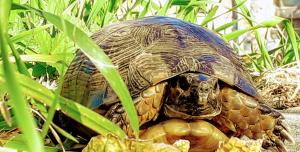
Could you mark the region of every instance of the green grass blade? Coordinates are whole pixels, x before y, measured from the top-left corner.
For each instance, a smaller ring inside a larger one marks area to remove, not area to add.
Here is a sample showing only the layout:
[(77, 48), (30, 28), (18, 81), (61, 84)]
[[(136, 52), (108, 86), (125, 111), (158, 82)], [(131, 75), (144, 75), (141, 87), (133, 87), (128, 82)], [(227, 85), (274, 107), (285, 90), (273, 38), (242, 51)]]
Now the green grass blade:
[(21, 41), (29, 37), (33, 37), (31, 36), (38, 32), (45, 30), (45, 29), (50, 27), (50, 24), (48, 24), (46, 25), (40, 26), (32, 29), (21, 32), (14, 36), (10, 37), (10, 41), (13, 43), (16, 43)]
[(279, 17), (276, 16), (272, 17), (272, 18), (257, 24), (256, 26), (260, 28), (261, 27), (273, 27), (284, 21), (286, 19)]
[[(64, 56), (70, 55), (72, 55), (67, 53), (65, 54), (61, 54), (45, 55), (41, 54), (25, 55), (20, 55), (21, 60), (24, 62), (44, 62), (52, 64), (50, 63), (56, 63), (60, 62), (64, 64), (67, 64), (65, 63), (64, 62)], [(15, 58), (10, 57), (10, 59), (9, 57), (10, 62), (16, 62)], [(0, 61), (0, 64), (2, 64), (2, 61)]]
[(219, 32), (228, 28), (232, 26), (237, 24), (240, 20), (241, 19), (237, 19), (235, 20), (234, 20), (228, 23), (222, 25), (215, 29), (214, 30), (215, 32)]
[(11, 126), (8, 125), (6, 121), (2, 120), (4, 121), (0, 121), (0, 125), (1, 131), (8, 131), (12, 129), (17, 127), (16, 120), (15, 122), (16, 119), (14, 115), (12, 118), (11, 116), (11, 124), (12, 122)]
[[(243, 15), (248, 22), (254, 29), (254, 34), (259, 47), (263, 58), (264, 59), (263, 61), (267, 69), (268, 67), (269, 69), (273, 67), (273, 64), (270, 56), (268, 52), (264, 42), (259, 33), (255, 28), (256, 27), (252, 19), (251, 20), (251, 15), (250, 11), (246, 8), (244, 4), (239, 7), (242, 12)], [(239, 4), (243, 1), (239, 0), (235, 0), (237, 4)]]
[[(59, 108), (68, 116), (97, 132), (97, 133), (105, 135), (109, 133), (113, 133), (118, 136), (121, 137), (125, 137), (126, 135), (123, 130), (113, 123), (104, 117), (82, 105), (73, 101), (59, 96), (57, 101), (59, 102), (58, 107)], [(19, 83), (24, 93), (25, 94), (32, 97), (37, 100), (42, 102), (47, 105), (50, 106), (52, 105), (54, 100), (55, 100), (55, 94), (48, 89), (42, 85), (26, 76), (20, 74), (16, 74), (19, 79), (20, 79)], [(4, 78), (4, 73), (3, 69), (0, 69), (0, 83), (2, 84), (6, 82)]]
[(50, 110), (49, 108), (47, 118), (43, 125), (41, 134), (41, 138), (44, 140), (48, 133), (48, 131), (50, 127), (50, 125), (54, 117), (54, 113), (55, 114), (58, 103), (58, 95), (55, 95), (55, 98), (50, 106)]
[(255, 37), (256, 39), (259, 47), (262, 54), (264, 65), (269, 69), (273, 68), (273, 64), (271, 58), (265, 45), (265, 43), (262, 39), (258, 31), (256, 30), (254, 31)]
[[(23, 134), (19, 134), (17, 135), (11, 139), (7, 141), (3, 140), (1, 141), (1, 138), (0, 141), (5, 143), (4, 147), (9, 148), (17, 149), (19, 151), (26, 151), (27, 149), (26, 144), (25, 146), (27, 139)], [(45, 152), (56, 152), (58, 151), (56, 147), (54, 147), (44, 146)]]
[(291, 42), (293, 50), (294, 50), (294, 53), (297, 61), (299, 61), (300, 59), (300, 55), (298, 45), (297, 46), (298, 42), (297, 44), (296, 34), (294, 30), (293, 26), (290, 21), (286, 20), (284, 20), (283, 23), (287, 32), (290, 43)]
[(0, 99), (0, 121), (1, 119), (1, 115), (2, 117), (7, 124), (7, 125), (11, 127), (12, 125), (12, 121), (11, 114), (8, 107), (7, 106), (7, 102), (1, 101)]
[(92, 20), (96, 17), (99, 12), (100, 14), (101, 8), (103, 8), (106, 1), (104, 0), (96, 0), (96, 1), (91, 10), (91, 14), (90, 12), (87, 22), (87, 25), (90, 25)]
[(73, 136), (69, 133), (64, 130), (58, 126), (54, 124), (51, 124), (55, 130), (65, 137), (77, 143), (79, 143), (79, 141)]
[(151, 5), (151, 0), (148, 0), (148, 1), (144, 7), (142, 12), (139, 14), (139, 18), (141, 18), (145, 16), (149, 11), (150, 3)]
[[(191, 22), (197, 24), (197, 17), (198, 13), (200, 10), (204, 10), (203, 6), (206, 6), (209, 1), (202, 1), (190, 0), (192, 1), (188, 1), (187, 5), (182, 5), (177, 14), (176, 15), (177, 18), (181, 18), (185, 20), (186, 21)], [(179, 4), (175, 1), (174, 0), (172, 5), (174, 5)]]
[(236, 4), (243, 4), (239, 6), (239, 8), (242, 12), (242, 15), (246, 18), (244, 19), (248, 20), (249, 23), (252, 27), (253, 25), (253, 23), (251, 19), (251, 15), (249, 10), (247, 9), (242, 0), (235, 0)]
[(183, 6), (187, 5), (192, 1), (190, 0), (173, 0), (172, 5), (183, 5)]
[(293, 49), (290, 49), (287, 51), (286, 52), (284, 55), (283, 59), (281, 61), (281, 65), (283, 65), (293, 62), (295, 59), (295, 53)]
[(23, 6), (15, 4), (13, 4), (24, 9), (28, 9), (37, 13), (45, 18), (54, 25), (61, 30), (64, 31), (67, 36), (76, 43), (89, 58), (93, 62), (97, 68), (106, 79), (109, 83), (112, 88), (118, 96), (128, 115), (130, 122), (130, 126), (131, 126), (136, 137), (138, 138), (139, 132), (139, 124), (136, 111), (132, 100), (126, 85), (119, 74), (117, 68), (113, 65), (108, 57), (99, 46), (92, 41), (86, 34), (74, 25), (60, 17), (50, 13), (28, 7)]
[(219, 7), (218, 6), (214, 6), (209, 12), (204, 19), (200, 25), (202, 26), (206, 26), (208, 22), (212, 21), (214, 16), (215, 16), (216, 13)]
[(101, 27), (102, 27), (108, 23), (109, 23), (110, 19), (111, 20), (115, 10), (116, 10), (118, 6), (117, 3), (118, 5), (118, 0), (112, 0), (108, 1), (105, 1), (109, 4), (105, 5), (107, 7), (105, 8), (104, 6), (104, 14), (100, 17), (102, 17), (101, 21), (101, 25), (100, 23)]
[(137, 17), (139, 12), (132, 11), (140, 4), (141, 4), (142, 1), (140, 0), (136, 0), (132, 5), (132, 6), (128, 8), (123, 16), (120, 20), (120, 21), (127, 20), (129, 14), (131, 14), (132, 15), (137, 13), (137, 15), (136, 15)]
[[(45, 116), (46, 120), (43, 125), (42, 131), (41, 135), (43, 140), (45, 139), (51, 124), (52, 123), (53, 125), (51, 126), (55, 126), (52, 122), (53, 119), (56, 112), (56, 111), (58, 104), (59, 95), (61, 91), (63, 82), (64, 79), (61, 77), (57, 80), (59, 80), (57, 89), (55, 91), (55, 97), (48, 111), (43, 114), (47, 115)], [(56, 127), (56, 130), (66, 137), (76, 142), (78, 142), (75, 138), (63, 130), (58, 127)], [(56, 136), (54, 132), (53, 134), (54, 136), (57, 140), (60, 145), (62, 145), (62, 143), (57, 135)], [(61, 72), (65, 70), (63, 69), (61, 69), (60, 73), (63, 73)]]
[(0, 3), (0, 43), (2, 59), (3, 61), (4, 77), (6, 81), (7, 89), (12, 101), (13, 106), (13, 110), (17, 120), (17, 123), (24, 135), (26, 139), (26, 150), (34, 152), (43, 152), (44, 150), (42, 142), (40, 137), (38, 133), (35, 129), (36, 129), (36, 125), (33, 118), (28, 105), (24, 99), (25, 99), (22, 93), (18, 83), (20, 79), (17, 79), (16, 75), (13, 71), (12, 66), (9, 61), (8, 54), (8, 36), (7, 32), (8, 28), (8, 19), (11, 6), (11, 1), (2, 0)]
[(169, 8), (171, 8), (173, 1), (174, 0), (169, 0), (165, 3), (167, 4), (163, 4), (165, 5), (158, 11), (157, 15), (160, 16), (165, 16), (166, 15)]
[(22, 61), (18, 51), (15, 49), (13, 43), (9, 41), (9, 40), (8, 38), (8, 42), (13, 54), (17, 67), (19, 72), (29, 77), (31, 77), (31, 76), (28, 71), (23, 61)]
[(259, 28), (272, 27), (279, 24), (280, 23), (285, 19), (279, 17), (275, 17), (266, 21), (264, 21), (256, 25), (257, 26), (250, 27), (246, 29), (237, 30), (233, 32), (228, 34), (224, 34), (222, 37), (227, 41), (229, 41), (235, 39), (244, 34), (251, 31), (254, 31)]
[(241, 1), (240, 3), (229, 9), (223, 13), (216, 16), (211, 19), (214, 20), (219, 17), (220, 17), (225, 14), (230, 13), (234, 11), (236, 11), (237, 7), (238, 8), (246, 2), (248, 0), (243, 0), (245, 1)]

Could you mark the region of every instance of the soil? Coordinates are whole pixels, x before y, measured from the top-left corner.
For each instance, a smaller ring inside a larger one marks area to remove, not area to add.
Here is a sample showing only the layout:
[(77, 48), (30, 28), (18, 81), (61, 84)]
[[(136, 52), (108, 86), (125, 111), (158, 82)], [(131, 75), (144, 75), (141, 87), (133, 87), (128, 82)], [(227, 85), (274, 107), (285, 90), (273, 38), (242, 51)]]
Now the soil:
[(300, 150), (300, 107), (295, 107), (297, 108), (291, 108), (287, 110), (283, 110), (282, 112), (285, 118), (285, 121), (288, 126), (289, 126), (291, 135), (294, 137), (295, 143), (294, 145), (293, 145), (289, 143), (286, 144), (288, 151), (289, 152), (299, 152)]

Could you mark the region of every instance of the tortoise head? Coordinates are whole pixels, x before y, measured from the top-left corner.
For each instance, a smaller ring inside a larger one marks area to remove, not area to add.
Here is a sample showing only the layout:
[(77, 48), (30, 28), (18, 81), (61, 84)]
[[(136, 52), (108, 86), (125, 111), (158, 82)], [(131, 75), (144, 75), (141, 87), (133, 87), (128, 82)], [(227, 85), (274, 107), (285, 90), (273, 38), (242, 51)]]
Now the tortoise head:
[(219, 87), (218, 78), (204, 74), (200, 73), (183, 73), (169, 80), (169, 90), (167, 94), (166, 103), (164, 106), (165, 113), (168, 117), (172, 117), (190, 119), (198, 119), (209, 118), (213, 117), (217, 115), (221, 112), (221, 106), (219, 101), (218, 103)]

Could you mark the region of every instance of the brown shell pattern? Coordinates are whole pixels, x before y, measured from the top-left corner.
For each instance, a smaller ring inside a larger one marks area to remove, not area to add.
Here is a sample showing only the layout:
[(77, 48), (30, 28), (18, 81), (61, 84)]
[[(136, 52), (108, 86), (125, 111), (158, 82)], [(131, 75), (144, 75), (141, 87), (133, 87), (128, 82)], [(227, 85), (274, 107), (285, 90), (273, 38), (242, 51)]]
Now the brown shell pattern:
[[(118, 66), (120, 74), (127, 85), (130, 92), (133, 98), (138, 96), (141, 91), (149, 87), (182, 73), (189, 72), (201, 72), (218, 78), (231, 86), (235, 86), (247, 94), (256, 97), (257, 94), (252, 82), (251, 78), (230, 48), (224, 41), (215, 34), (197, 25), (182, 21), (178, 19), (167, 17), (148, 17), (143, 19), (123, 22), (105, 27), (95, 34), (92, 37), (111, 59), (114, 65)], [(65, 76), (65, 82), (63, 86), (62, 95), (94, 108), (100, 104), (113, 102), (118, 99), (102, 75), (97, 70), (91, 62), (82, 52), (78, 51)]]

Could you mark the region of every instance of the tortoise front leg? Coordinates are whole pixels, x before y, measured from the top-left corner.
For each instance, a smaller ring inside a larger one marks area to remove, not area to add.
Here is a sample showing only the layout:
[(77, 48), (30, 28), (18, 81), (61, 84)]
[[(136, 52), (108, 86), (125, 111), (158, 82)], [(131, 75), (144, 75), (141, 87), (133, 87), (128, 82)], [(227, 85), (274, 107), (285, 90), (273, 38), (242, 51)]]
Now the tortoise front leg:
[(228, 87), (224, 87), (220, 93), (220, 100), (223, 106), (222, 111), (220, 115), (214, 118), (220, 125), (221, 130), (224, 132), (228, 132), (228, 129), (232, 131), (234, 136), (240, 136), (245, 135), (250, 138), (255, 139), (264, 139), (263, 147), (266, 148), (276, 149), (280, 151), (287, 151), (283, 143), (286, 139), (287, 141), (294, 142), (293, 138), (288, 132), (286, 128), (282, 123), (282, 115), (278, 112), (259, 102), (254, 98)]
[[(165, 87), (167, 84), (166, 82), (150, 87), (147, 89), (140, 93), (139, 97), (138, 97), (134, 99), (135, 107), (137, 112), (139, 123), (140, 126), (151, 120), (152, 120), (156, 119), (159, 113), (160, 107), (161, 109), (163, 95), (164, 93)], [(115, 103), (117, 104), (113, 105), (105, 115), (105, 117), (106, 117), (112, 121), (120, 126), (129, 136), (133, 135), (131, 130), (130, 128), (128, 116), (125, 111), (121, 103)]]
[(189, 151), (194, 152), (210, 152), (214, 151), (218, 148), (220, 143), (228, 141), (228, 137), (217, 128), (213, 125), (203, 120), (186, 121), (181, 119), (169, 119), (146, 129), (140, 136), (141, 139), (150, 139), (157, 143), (161, 143), (172, 144), (176, 141), (180, 139), (190, 140), (191, 147)]

